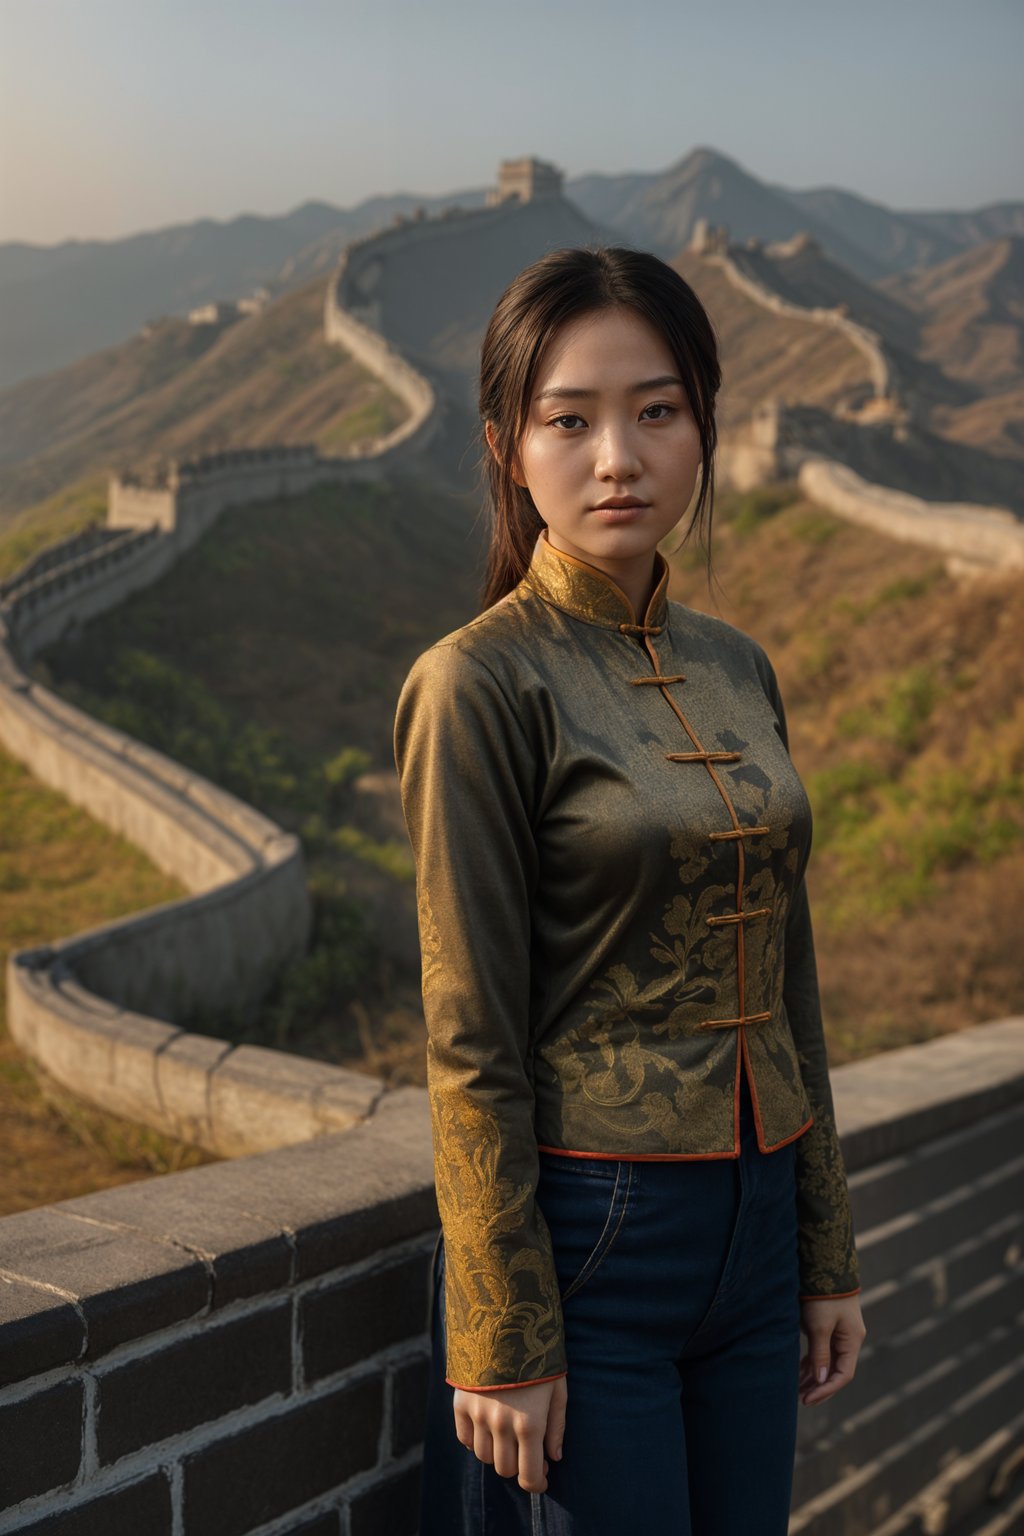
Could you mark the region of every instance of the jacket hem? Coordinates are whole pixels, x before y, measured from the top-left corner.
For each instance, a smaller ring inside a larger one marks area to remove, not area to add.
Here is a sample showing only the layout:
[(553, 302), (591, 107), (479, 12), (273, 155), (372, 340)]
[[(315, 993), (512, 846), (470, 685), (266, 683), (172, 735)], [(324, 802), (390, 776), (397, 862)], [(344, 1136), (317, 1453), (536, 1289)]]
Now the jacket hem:
[[(738, 1159), (742, 1148), (738, 1145), (731, 1150), (703, 1153), (626, 1153), (589, 1151), (557, 1147), (547, 1144), (537, 1143), (537, 1150), (560, 1156), (615, 1161), (688, 1161)], [(780, 1149), (803, 1135), (813, 1125), (813, 1116), (793, 1134), (772, 1145), (760, 1145), (760, 1125), (759, 1130), (759, 1151), (769, 1153)]]
[(759, 1142), (759, 1148), (762, 1152), (769, 1153), (780, 1149), (792, 1143), (806, 1133), (814, 1123), (813, 1115), (796, 1132), (780, 1141), (771, 1145), (760, 1145), (760, 1123), (758, 1124)]
[(745, 1034), (738, 1031), (738, 1043), (734, 1099), (734, 1125), (738, 1144), (739, 1138), (741, 1080), (745, 1066), (746, 1077), (753, 1113), (759, 1150), (764, 1154), (778, 1150), (796, 1140), (808, 1131), (814, 1123), (813, 1114), (792, 1134), (771, 1145), (766, 1145), (756, 1082), (756, 1077)]

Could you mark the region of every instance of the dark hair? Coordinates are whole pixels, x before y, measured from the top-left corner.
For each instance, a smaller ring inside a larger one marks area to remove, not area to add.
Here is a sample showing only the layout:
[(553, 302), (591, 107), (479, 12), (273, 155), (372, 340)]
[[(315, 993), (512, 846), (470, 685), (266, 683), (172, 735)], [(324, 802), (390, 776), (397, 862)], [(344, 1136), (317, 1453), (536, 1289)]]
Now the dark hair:
[(566, 248), (551, 252), (521, 271), (500, 297), (485, 333), (481, 353), (479, 404), (482, 434), (486, 421), (493, 423), (497, 459), (483, 438), (483, 458), (491, 511), (491, 534), (482, 601), (484, 611), (513, 589), (525, 573), (543, 523), (528, 491), (512, 479), (514, 456), (527, 422), (531, 395), (543, 348), (565, 322), (606, 308), (631, 308), (660, 331), (675, 359), (701, 439), (701, 487), (684, 543), (695, 529), (704, 531), (708, 577), (711, 571), (709, 538), (714, 504), (714, 456), (717, 440), (714, 405), (722, 381), (716, 336), (709, 317), (692, 287), (671, 267), (650, 253), (618, 247)]

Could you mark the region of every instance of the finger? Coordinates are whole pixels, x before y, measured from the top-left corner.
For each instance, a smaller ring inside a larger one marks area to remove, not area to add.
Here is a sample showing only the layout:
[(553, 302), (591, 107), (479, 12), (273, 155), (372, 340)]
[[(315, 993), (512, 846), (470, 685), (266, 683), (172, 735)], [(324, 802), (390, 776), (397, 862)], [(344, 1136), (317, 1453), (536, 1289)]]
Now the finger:
[(543, 1458), (542, 1436), (535, 1431), (521, 1434), (519, 1440), (519, 1483), (522, 1488), (530, 1492), (545, 1492), (547, 1487), (547, 1464)]
[(814, 1385), (804, 1396), (805, 1403), (816, 1403), (824, 1401), (833, 1396), (852, 1380), (852, 1374), (845, 1369), (835, 1368), (829, 1375), (824, 1383)]
[(456, 1408), (454, 1412), (455, 1431), (456, 1437), (462, 1445), (470, 1451), (474, 1449), (475, 1432), (473, 1419), (464, 1409)]
[(828, 1380), (832, 1365), (830, 1350), (824, 1354), (816, 1352), (813, 1339), (810, 1347), (800, 1362), (798, 1392), (805, 1403), (821, 1401), (818, 1395)]
[(559, 1401), (553, 1399), (549, 1411), (549, 1415), (544, 1438), (544, 1444), (549, 1456), (556, 1461), (562, 1459), (566, 1410), (566, 1403), (564, 1397)]
[(824, 1384), (816, 1386), (804, 1396), (804, 1402), (808, 1404), (815, 1404), (826, 1401), (834, 1395), (849, 1383), (850, 1377), (840, 1373), (834, 1373)]
[(493, 1464), (493, 1440), (490, 1430), (486, 1424), (479, 1422), (474, 1422), (474, 1438), (473, 1449), (478, 1460), (488, 1464)]
[(548, 1483), (547, 1476), (549, 1469), (549, 1464), (546, 1458), (542, 1458), (542, 1476), (540, 1482), (536, 1485), (524, 1480), (522, 1474), (519, 1479), (520, 1486), (526, 1491), (532, 1493), (545, 1493), (548, 1489)]
[(807, 1369), (812, 1381), (819, 1384), (827, 1380), (832, 1364), (831, 1331), (815, 1330), (809, 1337), (809, 1345), (806, 1356)]
[(501, 1477), (516, 1477), (520, 1470), (520, 1446), (515, 1434), (510, 1425), (492, 1432), (493, 1452), (493, 1464), (496, 1471)]
[(809, 1351), (801, 1359), (799, 1369), (799, 1378), (801, 1387), (811, 1387), (817, 1383), (817, 1372), (820, 1362), (831, 1366), (831, 1357), (827, 1354), (819, 1360)]
[(838, 1352), (824, 1382), (812, 1381), (809, 1388), (817, 1394), (816, 1400), (820, 1401), (833, 1395), (852, 1380), (856, 1371), (858, 1349), (844, 1349)]
[(838, 1342), (835, 1352), (835, 1369), (850, 1378), (854, 1375), (860, 1351), (860, 1342), (843, 1340)]

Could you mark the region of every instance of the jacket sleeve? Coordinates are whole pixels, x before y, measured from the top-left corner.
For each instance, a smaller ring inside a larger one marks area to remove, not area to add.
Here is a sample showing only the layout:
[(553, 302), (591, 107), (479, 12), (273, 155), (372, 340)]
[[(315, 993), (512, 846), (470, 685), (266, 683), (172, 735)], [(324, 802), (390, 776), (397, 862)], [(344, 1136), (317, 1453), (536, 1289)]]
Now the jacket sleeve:
[[(796, 1142), (799, 1230), (800, 1292), (802, 1300), (833, 1298), (854, 1294), (861, 1289), (847, 1179), (836, 1123), (829, 1075), (812, 925), (806, 879), (807, 856), (790, 907), (786, 925), (783, 997), (814, 1122)], [(781, 739), (789, 752), (789, 742), (785, 711), (775, 672), (765, 653), (766, 689), (779, 723)]]
[(528, 1066), (531, 969), (531, 897), (538, 873), (532, 816), (538, 770), (520, 714), (486, 665), (458, 644), (439, 642), (417, 658), (401, 690), (395, 717), (394, 746), (405, 819), (414, 855), (436, 1192), (445, 1245), (446, 1380), (453, 1386), (476, 1390), (516, 1387), (566, 1374), (562, 1311), (549, 1231), (535, 1197), (539, 1168), (534, 1121), (534, 1093)]

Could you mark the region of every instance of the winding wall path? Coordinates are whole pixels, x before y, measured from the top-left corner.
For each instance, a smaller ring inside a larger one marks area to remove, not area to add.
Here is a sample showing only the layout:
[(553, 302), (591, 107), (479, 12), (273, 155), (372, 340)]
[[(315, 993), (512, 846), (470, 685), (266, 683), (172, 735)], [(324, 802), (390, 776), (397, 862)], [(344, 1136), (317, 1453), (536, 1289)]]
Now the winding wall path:
[(303, 446), (241, 450), (172, 463), (160, 483), (146, 484), (128, 476), (111, 479), (106, 527), (74, 535), (36, 556), (0, 587), (0, 744), (45, 783), (144, 850), (157, 866), (180, 879), (192, 895), (51, 944), (11, 954), (6, 975), (9, 1026), (16, 1043), (64, 1085), (107, 1110), (227, 1157), (266, 1150), (352, 1126), (373, 1113), (385, 1090), (379, 1080), (278, 1051), (239, 1045), (184, 1030), (174, 1021), (199, 1008), (252, 1017), (281, 967), (308, 946), (311, 914), (300, 841), (226, 791), (62, 700), (24, 670), (38, 651), (163, 576), (227, 508), (375, 475), (424, 451), (437, 430), (441, 412), (433, 387), (378, 334), (346, 312), (339, 299), (344, 259), (328, 284), (323, 316), (326, 339), (345, 348), (406, 402), (407, 418), (360, 456), (331, 458)]

